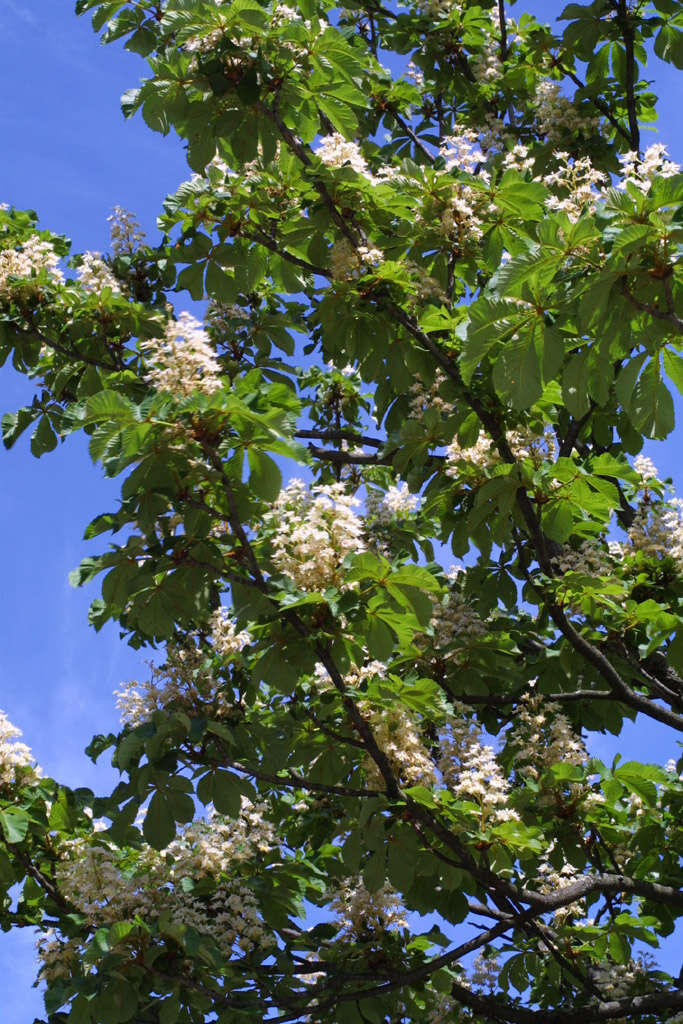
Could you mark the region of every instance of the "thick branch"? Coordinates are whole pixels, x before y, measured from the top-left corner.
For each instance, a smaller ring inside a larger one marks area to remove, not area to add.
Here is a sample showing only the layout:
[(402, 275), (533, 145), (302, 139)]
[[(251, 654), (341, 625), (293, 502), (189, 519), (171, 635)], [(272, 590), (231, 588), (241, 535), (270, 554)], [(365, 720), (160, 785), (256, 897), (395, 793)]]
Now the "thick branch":
[(676, 328), (679, 333), (683, 333), (683, 319), (676, 315), (675, 311), (671, 305), (668, 310), (661, 310), (656, 307), (653, 307), (637, 299), (628, 288), (627, 279), (625, 276), (621, 278), (621, 292), (636, 309), (646, 313), (656, 319), (664, 320), (670, 323)]

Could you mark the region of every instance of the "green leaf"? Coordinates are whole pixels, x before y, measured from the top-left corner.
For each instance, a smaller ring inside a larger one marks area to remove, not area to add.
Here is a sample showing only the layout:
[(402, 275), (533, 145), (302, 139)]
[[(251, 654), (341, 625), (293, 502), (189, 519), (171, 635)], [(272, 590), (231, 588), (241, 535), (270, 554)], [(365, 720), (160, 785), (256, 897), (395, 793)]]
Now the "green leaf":
[(680, 393), (683, 394), (683, 358), (670, 349), (663, 350), (663, 365), (666, 373)]
[(372, 853), (366, 862), (362, 872), (364, 884), (370, 892), (375, 892), (383, 886), (385, 880), (386, 862), (384, 849), (374, 853)]
[(0, 811), (0, 826), (7, 842), (13, 844), (19, 843), (26, 837), (29, 824), (29, 817), (27, 813), (19, 808), (12, 807), (8, 807)]
[(181, 271), (177, 279), (175, 289), (177, 291), (188, 290), (193, 300), (200, 301), (204, 296), (204, 271), (205, 265), (202, 261), (191, 264)]
[(36, 429), (31, 438), (31, 451), (34, 456), (38, 458), (42, 455), (55, 449), (58, 442), (57, 436), (52, 428), (49, 418), (44, 415), (41, 418)]
[(250, 445), (248, 449), (249, 479), (249, 487), (259, 497), (269, 502), (275, 501), (282, 486), (282, 475), (279, 468), (272, 458), (262, 451)]
[(628, 413), (634, 425), (649, 437), (663, 439), (673, 430), (675, 423), (675, 416), (672, 396), (661, 379), (658, 360), (652, 359), (645, 367), (636, 384)]
[(150, 801), (143, 823), (143, 834), (148, 843), (155, 849), (160, 851), (166, 848), (174, 839), (176, 832), (175, 819), (168, 802), (160, 792), (155, 792)]
[(631, 360), (621, 369), (617, 378), (615, 388), (617, 398), (625, 410), (629, 413), (632, 403), (637, 379), (644, 362), (647, 358), (647, 354), (642, 354)]
[(539, 399), (543, 391), (539, 361), (533, 339), (527, 335), (507, 342), (496, 362), (493, 371), (493, 383), (497, 392), (502, 398), (509, 399), (514, 409), (521, 410), (528, 408)]
[(158, 1012), (159, 1016), (159, 1024), (175, 1024), (180, 1014), (180, 1003), (178, 995), (175, 994), (160, 1003)]
[(236, 779), (230, 772), (218, 770), (213, 774), (212, 783), (212, 798), (218, 812), (234, 819), (239, 815), (241, 804), (241, 792)]
[(573, 518), (569, 502), (559, 500), (545, 505), (542, 515), (542, 527), (545, 534), (551, 539), (561, 543), (566, 542), (571, 535), (573, 527)]
[(371, 657), (380, 660), (385, 660), (389, 658), (394, 649), (395, 643), (394, 635), (390, 628), (380, 619), (375, 616), (369, 619), (369, 623), (366, 634), (366, 640), (369, 653)]
[(655, 53), (663, 60), (673, 64), (679, 69), (683, 69), (683, 31), (670, 24), (664, 24), (655, 39), (654, 48)]
[(206, 290), (208, 295), (212, 298), (220, 302), (228, 304), (234, 302), (238, 294), (238, 287), (233, 275), (229, 274), (222, 269), (216, 262), (209, 260), (207, 264), (206, 277)]
[(316, 97), (316, 102), (322, 113), (327, 117), (334, 127), (338, 131), (346, 138), (353, 138), (358, 128), (357, 118), (351, 107), (346, 103), (330, 95), (320, 95)]
[(81, 994), (74, 999), (68, 1017), (69, 1024), (90, 1024), (92, 1017), (90, 1011), (90, 1004)]

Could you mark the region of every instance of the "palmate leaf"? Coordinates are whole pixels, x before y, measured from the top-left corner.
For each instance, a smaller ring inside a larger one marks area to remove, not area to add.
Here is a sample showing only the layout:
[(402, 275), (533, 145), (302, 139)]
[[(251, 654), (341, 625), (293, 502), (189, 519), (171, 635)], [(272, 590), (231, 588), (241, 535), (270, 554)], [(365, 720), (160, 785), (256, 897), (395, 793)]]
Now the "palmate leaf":
[(460, 362), (461, 372), (465, 383), (469, 384), (476, 369), (498, 341), (506, 343), (535, 321), (536, 311), (509, 300), (492, 300), (482, 297), (470, 308), (470, 317)]

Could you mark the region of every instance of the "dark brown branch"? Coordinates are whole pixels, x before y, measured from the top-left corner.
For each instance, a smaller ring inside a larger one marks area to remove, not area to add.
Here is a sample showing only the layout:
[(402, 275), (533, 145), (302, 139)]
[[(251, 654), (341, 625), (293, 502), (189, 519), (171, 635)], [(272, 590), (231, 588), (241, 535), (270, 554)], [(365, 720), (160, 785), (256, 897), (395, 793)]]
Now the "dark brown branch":
[(548, 611), (555, 623), (574, 649), (583, 655), (588, 662), (593, 665), (610, 686), (616, 698), (635, 710), (641, 711), (650, 717), (683, 732), (683, 716), (663, 708), (631, 688), (622, 678), (610, 661), (598, 648), (579, 633), (569, 621), (563, 611), (558, 606), (548, 605)]
[(653, 307), (637, 299), (631, 292), (628, 287), (626, 275), (621, 280), (620, 288), (623, 295), (636, 309), (649, 315), (656, 319), (664, 320), (672, 324), (676, 328), (678, 332), (683, 333), (683, 320), (677, 315), (672, 307), (666, 310), (661, 310), (656, 307)]
[(227, 766), (261, 781), (267, 782), (277, 786), (284, 786), (295, 787), (313, 792), (320, 792), (330, 795), (337, 795), (349, 797), (374, 798), (384, 795), (383, 791), (364, 789), (335, 785), (330, 785), (313, 782), (295, 773), (289, 772), (284, 776), (263, 772), (255, 768), (236, 762), (225, 762)]
[(631, 14), (626, 0), (617, 0), (615, 6), (617, 14), (617, 21), (621, 29), (626, 55), (625, 81), (626, 93), (626, 101), (629, 124), (629, 130), (631, 149), (636, 152), (640, 152), (640, 136), (637, 112), (637, 104), (635, 90), (636, 83), (637, 65), (635, 58), (635, 34)]
[(328, 441), (337, 440), (345, 440), (352, 441), (365, 446), (379, 448), (383, 447), (386, 442), (380, 439), (359, 435), (349, 430), (300, 430), (293, 435), (297, 438), (306, 439), (315, 439)]
[(28, 876), (32, 877), (57, 906), (67, 913), (72, 913), (76, 909), (61, 894), (52, 881), (34, 865), (30, 857), (21, 850), (17, 845), (7, 843), (7, 847), (14, 859), (19, 862)]
[(255, 242), (261, 245), (280, 256), (284, 260), (303, 269), (309, 273), (320, 276), (329, 277), (329, 269), (323, 268), (311, 263), (306, 260), (291, 253), (278, 245), (277, 241), (269, 236), (255, 225), (251, 224), (250, 226), (253, 230), (247, 232), (240, 230), (240, 236)]
[(392, 455), (386, 455), (382, 456), (375, 454), (345, 452), (333, 449), (323, 449), (311, 444), (307, 447), (312, 456), (323, 461), (329, 462), (336, 465), (391, 465), (392, 461)]
[(113, 372), (117, 372), (123, 369), (125, 365), (121, 359), (116, 362), (105, 362), (85, 355), (76, 350), (69, 348), (50, 338), (46, 335), (38, 328), (32, 325), (31, 330), (42, 343), (76, 362), (81, 362), (95, 367)]
[[(608, 121), (615, 129), (618, 133), (630, 143), (631, 139), (630, 133), (624, 128), (612, 113), (607, 103), (595, 96), (590, 96), (589, 98), (593, 105)], [(587, 90), (587, 86), (573, 71), (565, 66), (558, 56), (552, 62), (555, 67), (569, 78), (576, 86), (582, 90)]]
[[(528, 695), (528, 691), (514, 696), (484, 695), (455, 694), (449, 689), (449, 693), (453, 699), (466, 704), (496, 707), (503, 707), (518, 704)], [(540, 693), (544, 700), (556, 702), (567, 702), (596, 699), (601, 700), (614, 700), (614, 695), (612, 691), (579, 690), (565, 693)]]
[(504, 0), (498, 0), (498, 17), (501, 40), (500, 53), (500, 57), (501, 63), (504, 63), (508, 55), (508, 43), (506, 19), (505, 6)]
[(420, 150), (430, 163), (434, 163), (435, 157), (426, 145), (416, 134), (410, 126), (394, 107), (390, 107), (390, 111), (391, 115), (399, 126), (411, 140), (416, 148)]

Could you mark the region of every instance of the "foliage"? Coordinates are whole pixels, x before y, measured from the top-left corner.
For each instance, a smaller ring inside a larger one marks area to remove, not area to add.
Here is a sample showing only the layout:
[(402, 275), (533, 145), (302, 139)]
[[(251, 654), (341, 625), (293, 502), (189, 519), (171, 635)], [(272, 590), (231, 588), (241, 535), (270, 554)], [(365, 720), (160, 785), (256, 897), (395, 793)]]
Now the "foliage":
[[(192, 177), (164, 202), (159, 246), (147, 245), (130, 214), (116, 211), (111, 255), (79, 254), (24, 212), (0, 208), (0, 351), (37, 386), (32, 404), (3, 418), (7, 447), (32, 427), (31, 450), (38, 458), (76, 431), (86, 432), (93, 461), (121, 482), (121, 504), (87, 526), (86, 538), (114, 537), (73, 574), (78, 585), (102, 577), (90, 622), (116, 621), (133, 646), (163, 648), (150, 677), (120, 692), (122, 732), (93, 739), (91, 757), (111, 751), (122, 781), (106, 799), (44, 779), (4, 715), (0, 719), (0, 876), (3, 928), (37, 926), (49, 1024), (168, 1024), (203, 1021), (475, 1022), (675, 1021), (683, 1014), (681, 984), (641, 951), (671, 934), (681, 910), (681, 764), (602, 763), (588, 754), (585, 732), (620, 731), (625, 720), (643, 716), (683, 730), (683, 530), (681, 506), (641, 452), (644, 438), (665, 438), (675, 427), (671, 387), (683, 387), (680, 246), (683, 235), (683, 176), (658, 145), (641, 152), (639, 125), (655, 119), (655, 99), (644, 76), (647, 54), (683, 67), (683, 6), (675, 0), (600, 0), (566, 7), (560, 35), (525, 13), (513, 22), (501, 3), (300, 0), (292, 7), (255, 0), (78, 0), (97, 30), (147, 59), (150, 77), (123, 98), (124, 112), (185, 140)], [(173, 292), (208, 301), (202, 321), (167, 304)]]

